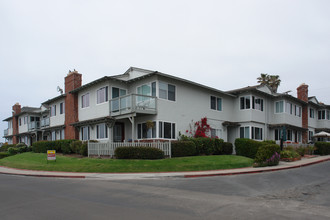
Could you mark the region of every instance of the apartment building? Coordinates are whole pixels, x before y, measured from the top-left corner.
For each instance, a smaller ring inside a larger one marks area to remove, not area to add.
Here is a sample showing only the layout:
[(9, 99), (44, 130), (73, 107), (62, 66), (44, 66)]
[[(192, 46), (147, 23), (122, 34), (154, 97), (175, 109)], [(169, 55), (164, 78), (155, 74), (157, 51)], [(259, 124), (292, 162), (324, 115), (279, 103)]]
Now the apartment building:
[(258, 140), (279, 140), (283, 137), (287, 142), (300, 143), (306, 143), (312, 140), (314, 134), (321, 131), (330, 131), (330, 106), (319, 102), (315, 97), (308, 97), (308, 85), (302, 84), (297, 89), (297, 97), (284, 93), (275, 93), (266, 85), (253, 86), (227, 91), (223, 91), (160, 72), (131, 67), (123, 74), (103, 77), (82, 86), (82, 75), (76, 71), (70, 72), (65, 78), (65, 93), (43, 102), (40, 108), (21, 107), (18, 103), (13, 106), (13, 115), (4, 120), (8, 123), (8, 128), (4, 132), (4, 137), (11, 143), (23, 142), (29, 145), (35, 141), (44, 140), (72, 139), (110, 141), (118, 142), (151, 139), (176, 140), (180, 134), (187, 134), (195, 122), (206, 116), (211, 127), (210, 136), (216, 136), (232, 143), (238, 138), (248, 138)]

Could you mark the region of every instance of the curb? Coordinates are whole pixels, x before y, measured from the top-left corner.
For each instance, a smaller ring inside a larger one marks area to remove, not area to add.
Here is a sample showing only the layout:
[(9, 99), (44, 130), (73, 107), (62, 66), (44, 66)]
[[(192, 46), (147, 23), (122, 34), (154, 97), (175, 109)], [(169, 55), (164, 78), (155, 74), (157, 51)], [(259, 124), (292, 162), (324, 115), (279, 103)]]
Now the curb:
[(246, 174), (260, 173), (267, 172), (277, 171), (291, 169), (303, 167), (307, 166), (324, 162), (329, 161), (330, 161), (330, 158), (326, 158), (328, 159), (325, 159), (308, 163), (286, 167), (276, 168), (272, 169), (260, 170), (250, 171), (238, 172), (226, 173), (208, 174), (202, 174), (188, 175), (184, 175), (184, 178), (189, 178), (204, 177), (223, 176), (237, 175)]
[(17, 176), (21, 176), (38, 177), (42, 177), (59, 178), (86, 178), (86, 176), (76, 176), (72, 175), (74, 176), (62, 175), (58, 175), (42, 174), (29, 174), (15, 173), (1, 172), (0, 170), (0, 174), (12, 175)]

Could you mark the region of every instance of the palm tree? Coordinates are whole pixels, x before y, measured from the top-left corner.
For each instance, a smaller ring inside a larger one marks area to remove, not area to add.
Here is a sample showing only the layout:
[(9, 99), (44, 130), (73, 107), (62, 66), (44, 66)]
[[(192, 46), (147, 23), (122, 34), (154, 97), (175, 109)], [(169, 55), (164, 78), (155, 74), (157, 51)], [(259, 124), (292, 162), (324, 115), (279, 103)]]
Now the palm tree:
[(260, 77), (257, 78), (258, 82), (261, 85), (268, 85), (271, 89), (272, 91), (276, 93), (281, 81), (279, 78), (279, 75), (270, 75), (263, 73), (261, 73)]

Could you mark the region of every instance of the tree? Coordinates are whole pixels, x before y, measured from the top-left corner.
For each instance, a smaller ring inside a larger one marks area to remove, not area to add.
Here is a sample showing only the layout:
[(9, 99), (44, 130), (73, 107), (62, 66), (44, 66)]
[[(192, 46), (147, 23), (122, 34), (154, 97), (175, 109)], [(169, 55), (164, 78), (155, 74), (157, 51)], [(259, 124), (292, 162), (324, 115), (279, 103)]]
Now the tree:
[(268, 85), (271, 89), (272, 91), (276, 93), (281, 81), (279, 77), (279, 75), (270, 75), (262, 73), (261, 73), (260, 77), (257, 78), (258, 82), (261, 85)]

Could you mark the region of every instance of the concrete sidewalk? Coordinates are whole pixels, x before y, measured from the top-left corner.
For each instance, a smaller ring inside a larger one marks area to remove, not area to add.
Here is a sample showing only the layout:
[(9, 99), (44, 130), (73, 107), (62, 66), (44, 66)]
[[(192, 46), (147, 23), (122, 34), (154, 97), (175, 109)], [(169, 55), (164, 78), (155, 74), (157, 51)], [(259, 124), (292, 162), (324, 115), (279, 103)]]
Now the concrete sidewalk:
[(10, 168), (0, 166), (0, 174), (17, 175), (27, 176), (42, 177), (70, 178), (80, 178), (105, 180), (132, 179), (159, 178), (165, 178), (169, 177), (184, 178), (203, 177), (214, 176), (231, 175), (246, 174), (266, 172), (297, 168), (310, 165), (327, 161), (330, 161), (330, 155), (325, 156), (318, 156), (310, 158), (305, 157), (298, 161), (292, 162), (285, 162), (281, 161), (278, 166), (256, 168), (250, 167), (245, 168), (229, 169), (222, 170), (200, 171), (174, 172), (147, 173), (78, 173), (70, 172), (48, 171), (39, 171)]

